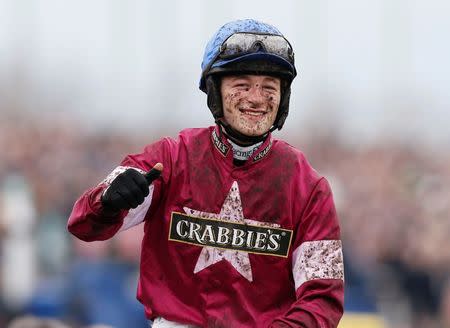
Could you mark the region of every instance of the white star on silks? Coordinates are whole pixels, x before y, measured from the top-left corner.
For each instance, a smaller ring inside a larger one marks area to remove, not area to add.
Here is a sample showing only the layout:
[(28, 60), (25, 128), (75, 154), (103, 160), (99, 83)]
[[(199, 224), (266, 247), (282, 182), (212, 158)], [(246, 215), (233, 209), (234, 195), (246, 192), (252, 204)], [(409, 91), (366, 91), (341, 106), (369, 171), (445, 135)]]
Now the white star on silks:
[[(257, 221), (245, 219), (243, 215), (243, 209), (237, 181), (234, 181), (228, 194), (223, 204), (219, 214), (204, 212), (191, 209), (187, 207), (183, 208), (186, 214), (197, 217), (238, 223), (270, 227), (279, 227), (278, 224)], [(249, 257), (247, 252), (242, 251), (221, 249), (210, 246), (204, 246), (201, 252), (194, 269), (194, 274), (222, 260), (226, 260), (244, 277), (251, 282), (253, 281), (252, 271)]]

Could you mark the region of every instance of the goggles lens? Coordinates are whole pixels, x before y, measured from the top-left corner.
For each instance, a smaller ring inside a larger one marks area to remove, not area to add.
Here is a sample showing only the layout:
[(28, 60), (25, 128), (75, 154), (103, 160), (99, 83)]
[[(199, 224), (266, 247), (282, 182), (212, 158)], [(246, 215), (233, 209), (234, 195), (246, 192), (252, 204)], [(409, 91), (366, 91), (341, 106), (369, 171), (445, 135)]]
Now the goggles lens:
[(283, 36), (270, 34), (237, 33), (235, 33), (225, 40), (220, 49), (219, 58), (224, 59), (236, 57), (245, 54), (253, 53), (262, 50), (268, 53), (277, 55), (285, 59), (289, 62), (293, 64), (294, 60), (294, 55), (293, 50), (290, 44)]

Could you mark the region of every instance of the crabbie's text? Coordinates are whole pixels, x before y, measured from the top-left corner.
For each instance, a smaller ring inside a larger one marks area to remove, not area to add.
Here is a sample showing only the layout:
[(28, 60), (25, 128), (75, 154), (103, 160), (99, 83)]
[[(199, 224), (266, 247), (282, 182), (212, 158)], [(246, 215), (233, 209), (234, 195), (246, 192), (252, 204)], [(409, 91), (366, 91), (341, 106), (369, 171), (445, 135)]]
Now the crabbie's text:
[(226, 221), (208, 219), (190, 216), (180, 213), (172, 212), (169, 240), (193, 244), (200, 246), (208, 246), (260, 254), (287, 257), (292, 235), (292, 230), (269, 227), (251, 225)]

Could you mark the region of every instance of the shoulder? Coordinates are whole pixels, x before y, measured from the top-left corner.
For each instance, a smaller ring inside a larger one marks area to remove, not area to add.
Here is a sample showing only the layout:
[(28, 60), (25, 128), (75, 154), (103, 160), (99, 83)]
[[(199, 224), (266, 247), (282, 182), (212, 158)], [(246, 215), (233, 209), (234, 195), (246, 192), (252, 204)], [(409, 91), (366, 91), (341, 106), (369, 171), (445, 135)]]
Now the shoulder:
[(290, 163), (295, 166), (299, 176), (303, 179), (305, 179), (313, 184), (315, 184), (324, 177), (312, 166), (304, 152), (285, 141), (278, 139), (274, 139), (274, 144), (273, 148), (274, 154), (282, 160)]
[(191, 141), (192, 140), (199, 138), (210, 137), (213, 129), (215, 128), (211, 126), (211, 127), (194, 128), (190, 128), (184, 129), (179, 133), (179, 140)]
[(184, 143), (188, 143), (199, 138), (209, 137), (212, 131), (213, 127), (206, 127), (202, 128), (190, 128), (184, 129), (179, 132), (178, 136), (175, 137), (171, 136), (166, 136), (154, 142), (147, 145), (146, 148), (152, 148), (156, 145), (161, 146), (159, 147), (175, 148)]
[(187, 149), (198, 151), (205, 148), (205, 144), (206, 145), (210, 144), (207, 141), (211, 138), (211, 134), (214, 127), (207, 127), (203, 128), (191, 128), (185, 129), (179, 132), (178, 136), (174, 137), (170, 136), (164, 137), (152, 143), (148, 144), (145, 148), (145, 152), (150, 153), (158, 152), (161, 153), (170, 154), (172, 156)]

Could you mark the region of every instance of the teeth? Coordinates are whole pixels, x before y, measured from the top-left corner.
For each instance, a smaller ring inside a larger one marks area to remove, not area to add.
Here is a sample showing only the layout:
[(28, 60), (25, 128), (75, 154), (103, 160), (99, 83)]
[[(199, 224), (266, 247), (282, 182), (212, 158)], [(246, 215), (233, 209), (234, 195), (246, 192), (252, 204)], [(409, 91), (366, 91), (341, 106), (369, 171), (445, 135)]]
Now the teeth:
[(249, 111), (245, 111), (244, 109), (243, 113), (247, 115), (254, 116), (261, 116), (265, 114), (264, 112), (259, 112)]

